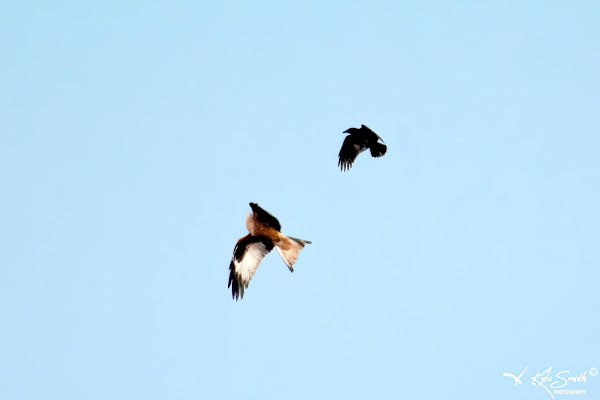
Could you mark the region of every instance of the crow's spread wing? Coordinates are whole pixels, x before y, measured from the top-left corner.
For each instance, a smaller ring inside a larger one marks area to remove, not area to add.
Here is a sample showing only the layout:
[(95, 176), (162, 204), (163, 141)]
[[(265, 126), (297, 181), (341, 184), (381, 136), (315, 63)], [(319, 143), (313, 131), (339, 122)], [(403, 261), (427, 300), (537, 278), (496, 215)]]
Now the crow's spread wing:
[(370, 142), (371, 141), (375, 141), (380, 140), (384, 142), (382, 138), (367, 126), (363, 124), (360, 129), (365, 138)]
[(344, 171), (351, 168), (353, 163), (358, 155), (363, 151), (364, 151), (368, 148), (362, 143), (358, 143), (356, 135), (349, 134), (345, 139), (342, 146), (340, 151), (339, 156), (338, 166), (340, 166), (342, 171)]

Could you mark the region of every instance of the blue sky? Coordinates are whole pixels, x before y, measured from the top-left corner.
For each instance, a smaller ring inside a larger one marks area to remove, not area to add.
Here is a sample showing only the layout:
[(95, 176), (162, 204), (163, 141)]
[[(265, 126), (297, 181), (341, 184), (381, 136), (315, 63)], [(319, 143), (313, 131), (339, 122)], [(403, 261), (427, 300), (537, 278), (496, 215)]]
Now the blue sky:
[[(555, 395), (560, 399), (600, 397), (600, 377), (591, 375), (600, 365), (598, 289), (600, 106), (600, 7), (597, 2), (512, 1), (404, 2), (113, 2), (26, 2), (0, 4), (0, 397), (4, 399), (273, 399), (342, 398), (551, 399), (543, 387), (532, 385), (532, 377), (552, 367), (549, 377), (586, 374), (587, 382), (570, 382), (565, 389), (587, 389), (587, 395)], [(263, 260), (242, 301), (232, 301), (227, 285), (229, 263), (235, 242), (247, 233), (243, 222), (254, 201), (279, 218), (284, 233), (313, 241), (301, 254), (292, 275), (275, 252)], [(378, 160), (362, 154), (348, 173), (337, 169), (337, 154), (347, 128), (365, 123), (384, 138), (389, 152)], [(519, 374), (527, 367), (521, 386), (501, 373)]]

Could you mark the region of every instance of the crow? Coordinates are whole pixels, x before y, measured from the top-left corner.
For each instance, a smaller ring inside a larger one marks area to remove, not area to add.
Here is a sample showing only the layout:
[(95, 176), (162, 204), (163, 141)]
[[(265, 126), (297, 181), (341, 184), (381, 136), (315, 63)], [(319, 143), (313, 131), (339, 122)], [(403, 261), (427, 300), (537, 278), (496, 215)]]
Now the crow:
[[(344, 141), (339, 154), (338, 166), (344, 171), (351, 168), (353, 163), (359, 154), (369, 148), (372, 156), (375, 157), (381, 157), (387, 152), (387, 146), (383, 144), (383, 140), (373, 131), (365, 125), (361, 125), (361, 128), (350, 128), (343, 132), (349, 134)], [(382, 143), (377, 143), (380, 139)]]

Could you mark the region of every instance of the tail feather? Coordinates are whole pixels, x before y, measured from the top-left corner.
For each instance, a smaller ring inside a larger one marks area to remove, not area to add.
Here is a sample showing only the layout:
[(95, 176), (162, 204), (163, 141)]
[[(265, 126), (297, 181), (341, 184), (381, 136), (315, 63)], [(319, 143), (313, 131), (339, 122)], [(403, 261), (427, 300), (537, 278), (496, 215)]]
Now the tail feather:
[(387, 150), (387, 146), (384, 144), (379, 143), (375, 143), (370, 146), (370, 151), (372, 156), (375, 157), (379, 157), (384, 156)]
[(300, 244), (303, 248), (305, 244), (312, 244), (312, 242), (307, 240), (300, 239), (288, 236), (288, 238), (292, 240), (293, 241), (298, 242), (296, 243)]
[(292, 273), (294, 271), (293, 267), (298, 257), (299, 253), (305, 246), (305, 244), (311, 244), (311, 241), (299, 239), (291, 237), (287, 237), (287, 239), (290, 239), (288, 243), (289, 245), (284, 248), (275, 245), (275, 248), (283, 260)]

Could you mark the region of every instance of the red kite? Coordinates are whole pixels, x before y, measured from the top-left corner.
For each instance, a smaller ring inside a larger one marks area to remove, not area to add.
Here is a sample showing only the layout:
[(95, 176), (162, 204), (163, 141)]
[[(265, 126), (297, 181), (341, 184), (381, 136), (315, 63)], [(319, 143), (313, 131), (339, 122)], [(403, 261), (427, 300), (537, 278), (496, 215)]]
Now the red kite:
[(255, 203), (249, 203), (254, 213), (249, 213), (246, 219), (246, 224), (249, 234), (238, 241), (235, 247), (230, 267), (230, 272), (228, 288), (232, 287), (232, 297), (236, 300), (243, 298), (244, 292), (262, 260), (271, 250), (275, 248), (291, 272), (300, 252), (309, 241), (287, 236), (281, 233), (281, 227), (278, 220)]

